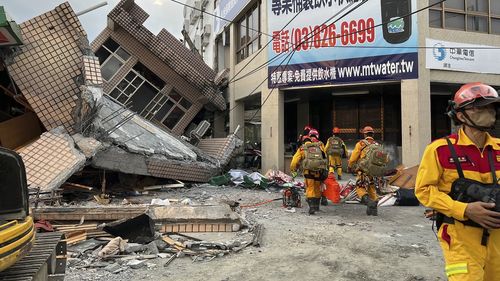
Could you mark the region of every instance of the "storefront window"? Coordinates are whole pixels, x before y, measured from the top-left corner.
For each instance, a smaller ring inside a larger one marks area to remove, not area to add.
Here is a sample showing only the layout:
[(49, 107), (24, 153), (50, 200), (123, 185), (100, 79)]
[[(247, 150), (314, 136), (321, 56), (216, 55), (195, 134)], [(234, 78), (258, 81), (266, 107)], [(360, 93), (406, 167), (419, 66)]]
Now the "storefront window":
[(435, 10), (431, 10), (430, 9), (429, 14), (430, 27), (435, 27), (439, 28), (442, 27), (442, 12), (440, 11)]
[(464, 10), (465, 10), (465, 5), (464, 0), (448, 0), (444, 2), (445, 4), (445, 8), (451, 9)]
[(467, 0), (467, 11), (474, 11), (479, 12), (488, 13), (488, 0)]
[(484, 32), (488, 32), (488, 19), (487, 17), (479, 16), (471, 16), (469, 15), (467, 19), (467, 23), (468, 27), (467, 30), (469, 31)]
[(242, 61), (250, 55), (257, 51), (260, 47), (260, 15), (259, 4), (257, 4), (238, 22), (238, 37), (237, 56), (238, 62)]
[[(496, 0), (448, 0), (443, 3), (438, 4), (429, 8), (429, 25), (430, 27), (460, 30), (471, 32), (478, 32), (498, 34), (498, 22), (500, 19), (500, 1)], [(439, 3), (439, 0), (430, 0), (429, 3), (434, 4)]]
[(445, 12), (445, 27), (449, 29), (465, 30), (465, 15), (463, 14), (453, 13), (449, 12)]
[(491, 33), (496, 34), (500, 34), (500, 19), (492, 19), (491, 24)]

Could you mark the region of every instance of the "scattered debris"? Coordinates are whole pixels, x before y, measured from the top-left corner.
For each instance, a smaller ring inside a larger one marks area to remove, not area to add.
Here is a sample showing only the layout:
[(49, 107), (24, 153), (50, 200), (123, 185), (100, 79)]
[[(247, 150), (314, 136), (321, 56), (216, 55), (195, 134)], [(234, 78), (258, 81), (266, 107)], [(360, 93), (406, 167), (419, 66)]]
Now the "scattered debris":
[(111, 240), (107, 245), (98, 252), (98, 256), (101, 258), (107, 257), (108, 256), (115, 255), (125, 250), (127, 243), (127, 241), (122, 239), (121, 237), (116, 237)]
[(143, 244), (148, 243), (154, 240), (155, 235), (154, 222), (147, 214), (143, 214), (136, 217), (128, 219), (124, 219), (109, 223), (106, 224), (103, 228), (104, 231), (114, 236), (118, 236), (128, 240), (129, 241), (135, 243), (139, 243)]

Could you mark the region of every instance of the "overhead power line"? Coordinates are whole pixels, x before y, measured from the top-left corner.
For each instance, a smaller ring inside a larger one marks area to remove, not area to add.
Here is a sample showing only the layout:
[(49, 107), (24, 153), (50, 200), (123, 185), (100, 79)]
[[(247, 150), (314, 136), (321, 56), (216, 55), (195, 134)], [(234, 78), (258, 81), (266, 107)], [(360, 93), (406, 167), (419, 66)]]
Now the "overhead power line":
[[(198, 8), (194, 6), (189, 5), (176, 0), (169, 0), (171, 1), (184, 6), (187, 7), (191, 8), (207, 15), (209, 15), (227, 22), (230, 23), (236, 23), (235, 21), (224, 18), (220, 16), (216, 15), (212, 13), (207, 12), (202, 9)], [(253, 28), (245, 26), (246, 25), (240, 25), (242, 26), (258, 33), (261, 34), (265, 35), (269, 37), (272, 37), (272, 35), (265, 33)]]
[[(348, 33), (342, 35), (338, 35), (334, 37), (324, 38), (319, 40), (315, 40), (311, 42), (313, 42), (320, 41), (318, 42), (334, 39), (340, 38), (344, 36), (348, 36), (376, 28), (394, 21), (408, 17), (412, 15), (428, 9), (441, 3), (445, 2), (447, 0), (442, 0), (440, 1), (422, 8), (412, 12), (408, 13), (397, 18), (386, 21), (372, 27), (367, 28)], [(235, 82), (245, 78), (257, 72), (266, 66), (271, 62), (278, 56), (282, 56), (284, 52), (282, 52), (252, 70), (245, 74), (241, 77), (232, 81)], [(353, 47), (351, 48), (364, 47), (362, 46), (344, 46), (347, 47)], [(302, 41), (310, 42), (307, 38)], [(333, 46), (330, 48), (336, 48), (340, 46)], [(397, 48), (395, 47), (387, 47), (390, 48)], [(400, 47), (403, 48), (409, 48), (407, 47)], [(344, 47), (343, 45), (339, 47)]]
[[(350, 4), (339, 11), (334, 15), (325, 21), (324, 23), (326, 23), (340, 14), (354, 4), (355, 3)], [(292, 52), (288, 53), (286, 57), (280, 63), (277, 68), (281, 67), (281, 66), (286, 59), (289, 58), (286, 64), (287, 66), (293, 56), (295, 50)], [(258, 84), (249, 94), (244, 97), (246, 97), (250, 96), (255, 93), (266, 80), (267, 82), (267, 76), (263, 81)], [(344, 17), (348, 14), (356, 9), (363, 4), (369, 0), (363, 0), (363, 2), (359, 3), (357, 7), (355, 7), (352, 9), (335, 21), (336, 22)], [(236, 104), (232, 108), (231, 107), (227, 113), (228, 114), (232, 111), (238, 106), (240, 105)], [(274, 87), (273, 87), (268, 95), (265, 100), (266, 102), (267, 100), (274, 89)], [(261, 109), (259, 108), (252, 117), (251, 121)], [(304, 40), (298, 45), (300, 45), (306, 42), (308, 40)], [(276, 59), (277, 55), (272, 59)], [(312, 37), (316, 34), (311, 34)], [(319, 29), (318, 32), (322, 32)], [(261, 106), (263, 105), (262, 103)], [(218, 119), (213, 119), (216, 120)]]
[[(428, 9), (433, 6), (441, 3), (446, 1), (447, 0), (443, 0), (430, 5), (429, 5), (421, 9), (419, 9), (406, 15), (404, 15), (396, 19), (393, 19), (389, 21), (385, 22), (382, 23), (373, 27), (373, 28), (386, 24), (395, 20), (398, 20), (412, 15)], [(263, 103), (261, 103), (261, 107), (256, 110), (254, 114), (250, 120), (250, 123), (254, 119), (256, 115), (260, 112), (262, 107), (268, 99), (273, 91), (276, 87), (277, 86), (273, 86)], [(346, 14), (346, 15), (356, 9), (361, 5), (365, 3), (366, 2), (362, 2), (362, 3)], [(292, 55), (297, 49), (296, 47), (292, 52)], [(279, 66), (275, 68), (273, 72), (280, 67), (281, 66)], [(359, 31), (351, 33), (354, 34), (359, 32), (361, 31)], [(268, 78), (268, 76), (266, 76), (266, 81)], [(308, 40), (304, 40), (303, 42), (307, 41)], [(281, 72), (281, 76), (282, 74), (284, 72)]]

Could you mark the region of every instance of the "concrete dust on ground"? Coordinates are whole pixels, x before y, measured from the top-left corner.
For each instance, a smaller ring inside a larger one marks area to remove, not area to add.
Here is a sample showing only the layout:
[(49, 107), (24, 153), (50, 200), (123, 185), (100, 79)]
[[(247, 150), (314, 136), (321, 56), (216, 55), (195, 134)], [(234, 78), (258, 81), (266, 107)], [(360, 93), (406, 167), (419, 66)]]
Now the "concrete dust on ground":
[[(431, 229), (431, 221), (423, 217), (424, 207), (380, 207), (378, 217), (365, 216), (366, 207), (358, 204), (346, 204), (321, 206), (321, 212), (313, 216), (308, 215), (304, 198), (301, 198), (305, 206), (292, 213), (282, 207), (280, 200), (256, 207), (243, 208), (244, 215), (249, 221), (261, 223), (265, 226), (262, 247), (258, 248), (250, 246), (239, 252), (209, 260), (195, 261), (188, 257), (178, 258), (164, 268), (165, 259), (157, 259), (150, 261), (157, 265), (150, 268), (128, 269), (117, 274), (113, 274), (102, 269), (81, 269), (69, 268), (66, 280), (190, 280), (216, 280), (221, 281), (244, 280), (354, 280), (381, 281), (389, 280), (414, 281), (424, 281), (445, 280), (443, 258), (435, 235)], [(191, 198), (194, 202), (204, 203), (217, 202), (223, 200), (233, 200), (245, 205), (281, 197), (280, 193), (261, 190), (252, 190), (235, 187), (223, 187), (203, 186), (158, 193), (160, 198)], [(212, 234), (226, 239), (224, 234)]]

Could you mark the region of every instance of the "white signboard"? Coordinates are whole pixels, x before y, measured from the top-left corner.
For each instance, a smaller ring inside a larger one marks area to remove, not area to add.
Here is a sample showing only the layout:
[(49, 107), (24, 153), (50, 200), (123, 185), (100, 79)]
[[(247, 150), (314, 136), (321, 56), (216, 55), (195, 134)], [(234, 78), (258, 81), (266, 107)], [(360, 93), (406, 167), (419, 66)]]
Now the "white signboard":
[(494, 47), (482, 45), (477, 45), (467, 44), (437, 40), (426, 38), (426, 44), (427, 48), (426, 53), (426, 68), (431, 69), (436, 69), (467, 72), (496, 74), (500, 74), (500, 50), (498, 47)]

